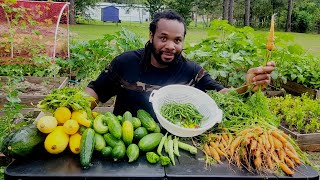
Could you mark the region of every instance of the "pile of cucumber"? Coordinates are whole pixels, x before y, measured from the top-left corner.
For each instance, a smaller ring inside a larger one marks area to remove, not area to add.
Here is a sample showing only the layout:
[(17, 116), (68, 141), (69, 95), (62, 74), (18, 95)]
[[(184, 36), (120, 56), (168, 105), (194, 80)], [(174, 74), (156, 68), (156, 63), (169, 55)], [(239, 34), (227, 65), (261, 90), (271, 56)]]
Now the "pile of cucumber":
[(137, 117), (132, 117), (131, 113), (127, 111), (121, 116), (115, 116), (113, 113), (109, 112), (97, 115), (92, 124), (91, 128), (85, 129), (82, 135), (80, 146), (80, 162), (83, 167), (89, 167), (91, 160), (94, 151), (99, 151), (102, 156), (112, 159), (115, 161), (127, 158), (129, 163), (139, 159), (140, 151), (145, 152), (151, 151), (157, 147), (164, 136), (161, 132), (160, 125), (156, 123), (149, 113), (143, 110), (137, 110)]

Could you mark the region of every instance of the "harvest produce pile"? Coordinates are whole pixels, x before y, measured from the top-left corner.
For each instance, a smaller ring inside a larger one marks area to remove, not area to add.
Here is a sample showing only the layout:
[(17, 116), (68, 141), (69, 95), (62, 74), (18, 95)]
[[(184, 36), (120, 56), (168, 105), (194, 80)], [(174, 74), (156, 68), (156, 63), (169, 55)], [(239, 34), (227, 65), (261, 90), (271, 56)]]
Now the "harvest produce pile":
[[(259, 173), (278, 173), (283, 172), (288, 175), (293, 175), (298, 165), (309, 163), (306, 157), (291, 138), (275, 127), (279, 124), (279, 120), (269, 109), (267, 98), (259, 91), (247, 97), (234, 92), (223, 94), (212, 91), (207, 92), (224, 112), (223, 121), (218, 125), (203, 134), (192, 139), (193, 145), (183, 142), (178, 137), (168, 133), (153, 119), (149, 113), (141, 109), (137, 111), (137, 117), (133, 117), (131, 112), (127, 111), (122, 115), (115, 116), (112, 112), (100, 113), (91, 111), (90, 106), (91, 98), (85, 95), (82, 90), (73, 88), (65, 88), (55, 90), (41, 101), (38, 106), (46, 113), (34, 124), (22, 128), (5, 139), (5, 146), (0, 150), (8, 155), (19, 157), (28, 155), (37, 147), (44, 148), (48, 153), (57, 154), (69, 151), (79, 155), (81, 167), (90, 168), (92, 158), (97, 151), (102, 157), (101, 161), (126, 161), (130, 164), (145, 155), (147, 161), (152, 164), (159, 163), (163, 166), (172, 165), (180, 165), (176, 163), (181, 149), (189, 152), (191, 156), (198, 153), (198, 149), (203, 150), (206, 164), (219, 163), (230, 163), (240, 168), (244, 168), (250, 172)], [(192, 106), (186, 107), (179, 105), (177, 109), (171, 107), (170, 113), (181, 114), (185, 117), (197, 115)], [(183, 107), (186, 112), (181, 112)], [(185, 128), (195, 128), (189, 126)]]

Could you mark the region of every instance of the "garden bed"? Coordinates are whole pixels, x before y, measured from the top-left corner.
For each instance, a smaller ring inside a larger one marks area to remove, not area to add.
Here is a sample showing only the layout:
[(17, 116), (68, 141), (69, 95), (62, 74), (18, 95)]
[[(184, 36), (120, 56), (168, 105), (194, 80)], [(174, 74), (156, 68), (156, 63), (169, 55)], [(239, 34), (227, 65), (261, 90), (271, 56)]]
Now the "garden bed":
[(320, 133), (315, 133), (301, 134), (297, 132), (292, 131), (287, 128), (283, 126), (278, 127), (285, 132), (285, 133), (289, 135), (293, 138), (297, 140), (296, 141), (299, 147), (304, 151), (312, 151), (312, 152), (316, 151), (320, 151)]
[(311, 95), (311, 96), (315, 98), (319, 98), (320, 96), (320, 91), (318, 90), (313, 89), (297, 83), (296, 82), (288, 81), (287, 83), (282, 85), (282, 86), (286, 91), (287, 92), (293, 95), (298, 96), (302, 95), (303, 93), (307, 93)]
[[(68, 78), (66, 77), (48, 78), (50, 77), (24, 77), (23, 81), (15, 85), (15, 87), (18, 91), (18, 95), (21, 100), (21, 104), (25, 106), (26, 107), (32, 107), (36, 106), (39, 101), (41, 100), (54, 89), (57, 88), (61, 88), (66, 86), (68, 82)], [(0, 108), (3, 104), (7, 103), (6, 95), (6, 91), (9, 88), (6, 83), (7, 83), (8, 77), (4, 76), (0, 76), (0, 82), (2, 86), (0, 90)]]

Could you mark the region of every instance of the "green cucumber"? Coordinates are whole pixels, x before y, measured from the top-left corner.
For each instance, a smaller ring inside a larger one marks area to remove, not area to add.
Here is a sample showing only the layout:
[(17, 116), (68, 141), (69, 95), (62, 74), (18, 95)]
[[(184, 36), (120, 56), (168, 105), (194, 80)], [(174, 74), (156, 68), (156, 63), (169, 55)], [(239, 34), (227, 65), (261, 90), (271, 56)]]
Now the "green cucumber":
[(116, 116), (112, 113), (111, 112), (107, 112), (106, 115), (108, 119), (107, 118), (107, 122), (109, 130), (109, 131), (115, 138), (120, 139), (121, 139), (122, 135), (122, 130), (121, 130), (122, 128), (120, 123)]
[(139, 149), (138, 145), (134, 144), (130, 144), (127, 149), (126, 153), (128, 158), (129, 158), (128, 162), (132, 162), (138, 159), (139, 155)]
[(144, 110), (140, 109), (137, 112), (137, 116), (140, 120), (143, 127), (145, 127), (148, 131), (155, 132), (153, 131), (157, 128), (157, 124), (156, 123), (149, 113)]
[(131, 144), (133, 139), (134, 133), (134, 129), (132, 124), (131, 121), (125, 120), (122, 125), (122, 137), (123, 141), (127, 146)]
[(95, 132), (93, 129), (89, 128), (87, 128), (82, 135), (80, 146), (80, 162), (81, 166), (85, 167), (89, 167), (90, 165), (91, 160), (93, 152), (95, 145)]
[(102, 147), (101, 153), (103, 157), (110, 157), (112, 153), (112, 147), (108, 146), (107, 146), (103, 148)]
[(147, 129), (143, 127), (141, 127), (137, 128), (134, 132), (134, 139), (136, 140), (140, 140), (141, 139), (148, 134), (148, 133)]
[(157, 123), (156, 122), (156, 127), (154, 131), (152, 132), (158, 133), (162, 132), (161, 131), (160, 125)]
[(96, 132), (100, 134), (104, 134), (108, 132), (107, 117), (102, 114), (98, 115), (94, 120), (93, 127), (95, 131)]
[(138, 127), (141, 127), (141, 122), (138, 118), (134, 117), (133, 118), (132, 122), (134, 129), (140, 128)]
[(161, 140), (164, 135), (161, 133), (152, 133), (150, 134), (149, 134), (145, 136), (139, 141), (138, 145), (140, 149), (141, 150), (145, 152), (151, 151), (158, 146)]
[(100, 151), (105, 147), (106, 147), (106, 142), (104, 138), (101, 134), (97, 133), (95, 133), (95, 150)]
[(124, 145), (116, 145), (112, 150), (111, 154), (113, 159), (115, 160), (113, 161), (116, 161), (123, 158), (124, 157), (126, 153), (126, 149)]
[(115, 138), (112, 134), (108, 133), (107, 132), (104, 136), (105, 142), (106, 140), (107, 145), (111, 146), (113, 148), (118, 145), (124, 145), (124, 142), (120, 139)]
[[(15, 132), (7, 137), (11, 138), (7, 140), (5, 139), (4, 141), (6, 147), (3, 147), (4, 149), (7, 148), (7, 150), (8, 154), (13, 156), (14, 157), (24, 157), (31, 153), (36, 146), (44, 141), (44, 137), (34, 124), (30, 124), (32, 125), (25, 126), (19, 129)], [(2, 152), (5, 153), (7, 152)]]
[(131, 113), (128, 111), (127, 111), (123, 114), (123, 118), (122, 122), (127, 121), (128, 121), (132, 122), (133, 118)]

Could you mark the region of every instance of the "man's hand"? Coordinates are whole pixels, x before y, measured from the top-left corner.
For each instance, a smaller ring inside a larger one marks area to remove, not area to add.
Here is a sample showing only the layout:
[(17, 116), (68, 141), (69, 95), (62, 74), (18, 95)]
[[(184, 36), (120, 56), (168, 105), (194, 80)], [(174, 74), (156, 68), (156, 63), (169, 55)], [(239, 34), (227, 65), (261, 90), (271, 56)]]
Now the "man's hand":
[(273, 62), (268, 62), (266, 66), (262, 66), (254, 68), (249, 69), (246, 75), (246, 85), (248, 85), (248, 88), (253, 86), (252, 91), (256, 92), (259, 88), (260, 86), (263, 90), (264, 89), (270, 84), (271, 80), (271, 79), (270, 75), (275, 68), (275, 63)]

